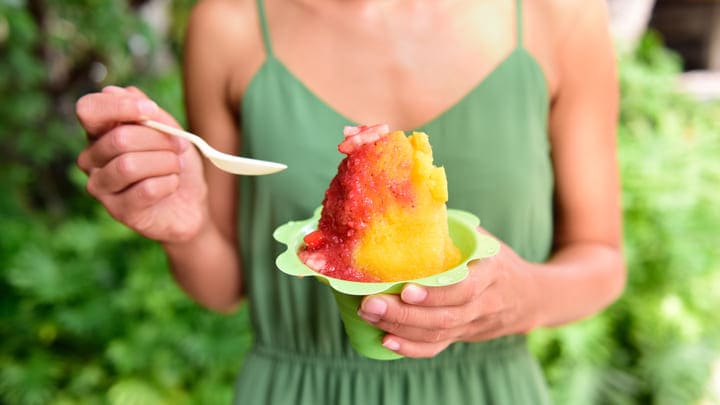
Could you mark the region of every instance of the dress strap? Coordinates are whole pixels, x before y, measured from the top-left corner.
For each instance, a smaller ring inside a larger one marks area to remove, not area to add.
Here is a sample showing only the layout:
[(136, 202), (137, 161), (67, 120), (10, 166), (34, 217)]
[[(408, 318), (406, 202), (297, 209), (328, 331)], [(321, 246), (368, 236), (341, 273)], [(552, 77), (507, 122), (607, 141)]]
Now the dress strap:
[(263, 39), (264, 46), (266, 51), (268, 55), (272, 55), (272, 47), (270, 39), (269, 29), (268, 27), (264, 5), (264, 0), (256, 0), (258, 13), (258, 17)]
[(523, 21), (522, 4), (522, 0), (516, 0), (515, 4), (516, 12), (516, 41), (518, 49), (523, 47)]

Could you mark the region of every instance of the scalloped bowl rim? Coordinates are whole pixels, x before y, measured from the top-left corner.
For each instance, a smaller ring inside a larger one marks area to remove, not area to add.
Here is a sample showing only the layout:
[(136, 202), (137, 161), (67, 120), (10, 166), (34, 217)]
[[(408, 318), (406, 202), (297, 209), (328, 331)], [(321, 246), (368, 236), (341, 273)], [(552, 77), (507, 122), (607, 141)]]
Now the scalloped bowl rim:
[(318, 207), (314, 212), (313, 216), (305, 220), (288, 222), (278, 227), (273, 234), (274, 239), (286, 245), (286, 250), (277, 257), (276, 262), (278, 269), (289, 275), (300, 277), (312, 276), (329, 285), (338, 292), (351, 295), (367, 295), (385, 292), (396, 293), (407, 283), (411, 282), (417, 284), (430, 287), (447, 286), (464, 280), (469, 272), (467, 264), (473, 260), (490, 257), (496, 254), (500, 248), (499, 242), (491, 236), (481, 233), (477, 229), (481, 221), (474, 215), (465, 211), (454, 209), (448, 209), (448, 220), (451, 236), (463, 254), (463, 261), (456, 266), (438, 274), (418, 279), (384, 282), (367, 282), (351, 281), (332, 277), (318, 272), (305, 265), (296, 253), (303, 244), (303, 239), (305, 235), (316, 229), (321, 213), (322, 207)]

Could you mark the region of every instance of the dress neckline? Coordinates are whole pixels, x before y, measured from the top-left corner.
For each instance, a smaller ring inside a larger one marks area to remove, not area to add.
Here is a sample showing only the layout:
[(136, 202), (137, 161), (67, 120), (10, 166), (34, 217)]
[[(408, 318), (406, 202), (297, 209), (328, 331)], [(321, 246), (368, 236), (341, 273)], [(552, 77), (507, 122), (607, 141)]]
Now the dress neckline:
[[(408, 130), (421, 130), (433, 125), (442, 120), (453, 111), (459, 108), (488, 85), (502, 71), (509, 65), (511, 61), (519, 57), (529, 57), (535, 65), (539, 65), (533, 56), (523, 47), (515, 47), (503, 58), (485, 75), (475, 84), (468, 89), (462, 96), (420, 125)], [(262, 72), (268, 69), (272, 66), (276, 66), (282, 73), (286, 77), (306, 94), (310, 99), (319, 104), (332, 114), (341, 118), (350, 125), (360, 125), (360, 123), (345, 114), (334, 107), (322, 97), (309, 87), (305, 83), (301, 78), (294, 73), (280, 60), (272, 53), (268, 53), (261, 67), (254, 74), (245, 90), (243, 98), (248, 94), (256, 81), (257, 77), (261, 76)], [(546, 80), (542, 81), (547, 92), (547, 85)], [(545, 73), (541, 73), (543, 77)]]

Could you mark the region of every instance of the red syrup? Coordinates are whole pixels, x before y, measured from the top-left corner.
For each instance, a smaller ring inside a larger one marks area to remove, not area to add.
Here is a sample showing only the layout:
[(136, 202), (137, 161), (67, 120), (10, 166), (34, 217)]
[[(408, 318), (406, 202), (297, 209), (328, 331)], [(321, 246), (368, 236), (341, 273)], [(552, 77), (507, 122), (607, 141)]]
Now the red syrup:
[[(391, 142), (392, 138), (385, 136), (372, 142), (355, 147), (339, 165), (337, 174), (331, 182), (325, 194), (322, 213), (317, 229), (304, 237), (305, 244), (298, 253), (300, 260), (316, 271), (330, 277), (353, 281), (372, 282), (381, 281), (367, 275), (360, 269), (354, 267), (352, 261), (353, 253), (363, 234), (375, 215), (382, 214), (389, 202), (411, 207), (414, 197), (413, 187), (410, 178), (410, 162), (400, 158), (396, 165), (387, 170), (388, 162), (393, 162), (392, 156), (402, 156), (397, 145)], [(389, 177), (388, 171), (395, 173)]]

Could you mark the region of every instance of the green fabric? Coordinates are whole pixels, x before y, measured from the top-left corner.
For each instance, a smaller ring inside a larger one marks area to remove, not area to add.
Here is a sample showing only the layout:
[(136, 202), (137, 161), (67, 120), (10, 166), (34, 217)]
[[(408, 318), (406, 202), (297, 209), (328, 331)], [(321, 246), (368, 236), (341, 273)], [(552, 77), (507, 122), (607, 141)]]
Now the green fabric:
[[(243, 155), (287, 163), (288, 170), (271, 176), (240, 178), (240, 245), (255, 341), (242, 367), (236, 386), (236, 402), (246, 404), (538, 404), (549, 403), (545, 383), (535, 359), (527, 351), (525, 336), (509, 336), (482, 343), (456, 343), (433, 359), (405, 359), (383, 362), (360, 357), (349, 347), (331, 291), (317, 280), (292, 278), (275, 269), (274, 261), (282, 246), (271, 238), (272, 230), (287, 221), (308, 218), (321, 201), (343, 155), (337, 152), (343, 126), (356, 124), (339, 114), (310, 91), (273, 55), (261, 0), (257, 0), (268, 57), (247, 88), (241, 110)], [(419, 129), (429, 134), (436, 163), (445, 167), (449, 188), (449, 207), (466, 210), (480, 216), (483, 226), (530, 261), (542, 261), (549, 255), (552, 237), (552, 173), (547, 132), (548, 95), (542, 70), (519, 40), (516, 49), (488, 76), (455, 105)], [(518, 24), (519, 38), (523, 28)]]

